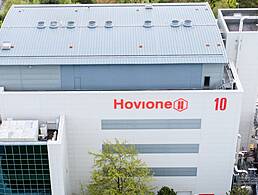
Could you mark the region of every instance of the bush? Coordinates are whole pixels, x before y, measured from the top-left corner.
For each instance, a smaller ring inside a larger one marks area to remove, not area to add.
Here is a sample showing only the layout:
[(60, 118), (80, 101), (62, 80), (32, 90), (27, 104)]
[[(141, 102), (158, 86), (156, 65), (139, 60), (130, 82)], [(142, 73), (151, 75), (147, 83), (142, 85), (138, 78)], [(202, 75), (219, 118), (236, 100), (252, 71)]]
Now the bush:
[(232, 190), (225, 194), (228, 195), (248, 195), (249, 193), (248, 189), (247, 189), (244, 187), (234, 186), (232, 189)]
[(174, 190), (169, 188), (170, 187), (164, 186), (158, 191), (157, 195), (176, 195), (176, 191), (175, 193)]

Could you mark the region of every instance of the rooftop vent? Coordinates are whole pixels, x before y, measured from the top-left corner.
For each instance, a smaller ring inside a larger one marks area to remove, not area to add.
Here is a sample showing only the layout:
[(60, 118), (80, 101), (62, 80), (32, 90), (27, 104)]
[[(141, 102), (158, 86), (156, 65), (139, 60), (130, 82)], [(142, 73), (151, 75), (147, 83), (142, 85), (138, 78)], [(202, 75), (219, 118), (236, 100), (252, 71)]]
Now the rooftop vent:
[(43, 29), (47, 26), (45, 26), (45, 22), (43, 21), (39, 21), (37, 25), (37, 28), (39, 29)]
[(73, 21), (68, 21), (67, 24), (67, 28), (71, 29), (74, 28), (75, 28), (75, 22)]
[(89, 21), (88, 24), (88, 28), (96, 28), (96, 21), (92, 20), (93, 21)]
[(11, 42), (7, 41), (4, 41), (1, 46), (1, 50), (10, 50), (12, 47)]
[(105, 23), (105, 27), (108, 28), (112, 28), (113, 26), (112, 21), (106, 21)]
[(145, 7), (145, 9), (149, 10), (153, 9), (153, 8), (152, 4), (146, 4)]
[(183, 24), (184, 27), (192, 27), (192, 21), (190, 20), (185, 20)]
[(49, 27), (53, 29), (59, 28), (58, 27), (58, 22), (56, 21), (52, 21), (51, 20), (50, 25)]
[(180, 25), (180, 21), (178, 20), (172, 20), (171, 23), (171, 27), (179, 27)]
[(148, 28), (152, 27), (152, 21), (148, 20), (146, 20), (145, 22), (144, 20), (144, 25), (142, 25), (146, 28)]

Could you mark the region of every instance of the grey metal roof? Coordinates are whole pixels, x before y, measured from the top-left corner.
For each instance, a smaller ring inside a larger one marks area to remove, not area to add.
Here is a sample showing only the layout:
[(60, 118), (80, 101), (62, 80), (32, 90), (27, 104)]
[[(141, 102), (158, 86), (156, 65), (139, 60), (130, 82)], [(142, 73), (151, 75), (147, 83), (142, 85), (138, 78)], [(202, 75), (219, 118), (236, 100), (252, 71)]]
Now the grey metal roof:
[[(7, 41), (11, 43), (13, 48), (9, 50), (0, 50), (0, 65), (8, 64), (12, 65), (21, 64), (100, 64), (104, 63), (111, 64), (135, 64), (140, 63), (144, 64), (155, 63), (167, 64), (170, 63), (227, 63), (227, 58), (216, 22), (208, 3), (201, 4), (154, 4), (151, 9), (145, 9), (145, 5), (53, 5), (33, 5), (13, 6), (8, 13), (6, 18), (0, 31), (0, 43)], [(182, 22), (187, 19), (192, 21), (192, 27), (170, 27), (171, 21), (176, 19)], [(96, 20), (97, 28), (87, 28), (89, 20)], [(145, 20), (152, 20), (152, 28), (144, 28), (143, 25)], [(51, 21), (57, 21), (59, 26), (55, 29), (48, 28)], [(47, 26), (43, 29), (38, 29), (37, 25), (39, 21), (44, 21)], [(104, 25), (107, 20), (111, 20), (113, 24), (113, 28), (105, 28)], [(74, 21), (75, 28), (67, 29), (67, 21)]]

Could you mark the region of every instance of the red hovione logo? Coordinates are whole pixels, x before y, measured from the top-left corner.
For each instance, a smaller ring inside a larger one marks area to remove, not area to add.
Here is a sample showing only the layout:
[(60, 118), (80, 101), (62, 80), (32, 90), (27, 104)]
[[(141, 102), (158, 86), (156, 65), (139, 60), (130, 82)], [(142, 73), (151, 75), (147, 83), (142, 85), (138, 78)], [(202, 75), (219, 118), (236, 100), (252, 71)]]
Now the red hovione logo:
[(144, 100), (140, 100), (134, 101), (122, 99), (114, 99), (114, 109), (150, 109), (148, 110), (155, 109), (173, 109), (179, 112), (181, 112), (188, 109), (188, 101), (183, 98), (180, 98), (173, 101), (169, 100), (165, 101), (157, 100), (158, 101), (148, 100), (149, 101)]

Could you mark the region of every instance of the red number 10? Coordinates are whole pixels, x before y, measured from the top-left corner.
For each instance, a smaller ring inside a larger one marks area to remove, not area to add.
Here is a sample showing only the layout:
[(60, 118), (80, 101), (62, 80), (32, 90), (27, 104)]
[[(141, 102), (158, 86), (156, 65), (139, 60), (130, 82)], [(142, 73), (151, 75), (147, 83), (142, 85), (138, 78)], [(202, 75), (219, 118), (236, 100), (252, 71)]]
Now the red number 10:
[(216, 98), (215, 101), (215, 110), (218, 111), (218, 110), (222, 111), (226, 110), (227, 104), (227, 98)]

